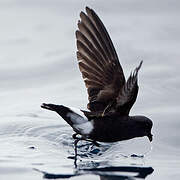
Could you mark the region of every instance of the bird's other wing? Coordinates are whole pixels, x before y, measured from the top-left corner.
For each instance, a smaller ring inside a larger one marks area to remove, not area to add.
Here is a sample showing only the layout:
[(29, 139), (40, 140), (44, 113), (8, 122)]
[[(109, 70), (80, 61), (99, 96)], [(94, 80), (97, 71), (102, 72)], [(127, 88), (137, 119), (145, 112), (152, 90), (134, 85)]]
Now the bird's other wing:
[(108, 33), (105, 27), (100, 19), (94, 11), (86, 6), (86, 14), (83, 12), (80, 13), (80, 19), (81, 19), (78, 23), (78, 30), (76, 31), (77, 47), (77, 57), (80, 71), (81, 71), (88, 93), (88, 97), (89, 101), (88, 105), (88, 109), (94, 112), (103, 111), (107, 105), (117, 97), (121, 88), (122, 88), (125, 82), (125, 77), (116, 52), (112, 42)]
[(130, 111), (131, 108), (135, 102), (137, 97), (139, 87), (138, 86), (138, 72), (142, 65), (143, 61), (141, 61), (138, 67), (137, 66), (133, 73), (131, 73), (127, 81), (124, 85), (119, 94), (116, 100), (117, 100), (116, 108), (116, 112), (117, 112), (123, 115), (128, 115)]

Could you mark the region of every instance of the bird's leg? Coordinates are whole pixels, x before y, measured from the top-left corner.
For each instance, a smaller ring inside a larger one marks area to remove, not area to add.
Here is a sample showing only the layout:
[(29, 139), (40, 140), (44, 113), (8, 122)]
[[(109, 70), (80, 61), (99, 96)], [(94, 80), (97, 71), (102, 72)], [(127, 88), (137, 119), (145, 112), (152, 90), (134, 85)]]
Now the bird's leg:
[(74, 144), (75, 152), (75, 156), (74, 163), (76, 169), (77, 167), (77, 144), (79, 141), (79, 139), (75, 139)]
[(73, 139), (75, 139), (74, 144), (75, 157), (74, 158), (74, 165), (76, 169), (77, 167), (77, 154), (78, 156), (77, 151), (77, 144), (81, 139), (76, 136), (79, 134), (76, 133), (72, 135)]
[(75, 153), (74, 164), (76, 169), (77, 167), (77, 155), (78, 157), (77, 150), (77, 145), (80, 140), (84, 140), (92, 143), (98, 147), (100, 146), (100, 144), (93, 140), (84, 138), (82, 137), (77, 137), (78, 134), (76, 133), (71, 136), (75, 139), (74, 143)]

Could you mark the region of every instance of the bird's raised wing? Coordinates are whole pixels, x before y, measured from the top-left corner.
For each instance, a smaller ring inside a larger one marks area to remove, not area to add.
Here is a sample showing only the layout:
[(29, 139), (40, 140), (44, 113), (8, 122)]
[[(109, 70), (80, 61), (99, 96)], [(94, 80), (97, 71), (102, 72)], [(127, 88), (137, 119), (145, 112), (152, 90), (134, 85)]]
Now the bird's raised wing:
[(86, 14), (83, 12), (80, 13), (80, 17), (81, 19), (78, 23), (78, 30), (76, 31), (77, 47), (77, 56), (79, 67), (83, 77), (86, 86), (88, 91), (89, 99), (88, 109), (94, 112), (103, 111), (107, 105), (116, 99), (118, 95), (120, 90), (121, 90), (125, 83), (125, 77), (116, 52), (112, 42), (108, 33), (105, 27), (100, 19), (94, 11), (86, 6)]
[(118, 97), (116, 99), (116, 112), (117, 112), (124, 115), (128, 115), (131, 108), (136, 100), (138, 92), (139, 87), (138, 86), (138, 72), (142, 65), (143, 61), (141, 61), (138, 67), (135, 69), (133, 73), (131, 73), (127, 81), (124, 85), (120, 92), (119, 93)]

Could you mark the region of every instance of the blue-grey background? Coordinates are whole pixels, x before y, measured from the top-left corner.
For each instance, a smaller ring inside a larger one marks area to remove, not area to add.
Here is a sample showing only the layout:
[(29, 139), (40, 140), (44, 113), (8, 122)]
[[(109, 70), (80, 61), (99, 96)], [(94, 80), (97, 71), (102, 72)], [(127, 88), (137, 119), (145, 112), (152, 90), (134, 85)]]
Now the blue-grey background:
[[(82, 158), (82, 162), (92, 161), (97, 162), (105, 162), (106, 166), (136, 165), (144, 167), (152, 167), (155, 171), (145, 179), (154, 180), (179, 179), (180, 175), (180, 118), (180, 96), (179, 92), (180, 84), (180, 3), (176, 0), (154, 0), (150, 1), (138, 0), (85, 1), (65, 0), (0, 0), (0, 145), (0, 180), (9, 179), (38, 180), (42, 179), (42, 173), (34, 169), (51, 173), (73, 174), (74, 170), (73, 160), (66, 158), (73, 154), (72, 140), (71, 135), (73, 131), (58, 115), (40, 108), (41, 103), (49, 102), (86, 109), (87, 96), (85, 87), (78, 69), (76, 57), (75, 34), (80, 11), (84, 10), (85, 6), (93, 8), (102, 19), (109, 32), (117, 51), (126, 76), (139, 64), (140, 60), (144, 60), (143, 66), (139, 74), (139, 84), (140, 88), (138, 98), (130, 114), (142, 114), (151, 118), (154, 123), (153, 129), (154, 139), (152, 145), (152, 150), (146, 138), (141, 138), (113, 144), (100, 156)], [(124, 158), (121, 153), (127, 154), (138, 153), (147, 155), (142, 159)], [(72, 177), (77, 180), (88, 179), (99, 179), (99, 176), (87, 175)]]

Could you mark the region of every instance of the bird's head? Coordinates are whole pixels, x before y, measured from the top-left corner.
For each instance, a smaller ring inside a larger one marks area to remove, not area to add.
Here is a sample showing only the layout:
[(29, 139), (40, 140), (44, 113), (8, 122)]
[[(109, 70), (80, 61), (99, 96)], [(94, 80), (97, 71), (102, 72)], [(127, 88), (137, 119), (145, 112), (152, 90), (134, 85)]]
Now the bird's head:
[(151, 131), (153, 124), (152, 120), (144, 116), (133, 116), (131, 117), (132, 119), (133, 122), (134, 120), (134, 124), (137, 128), (139, 136), (147, 136), (150, 142), (153, 140), (153, 136), (151, 132)]

